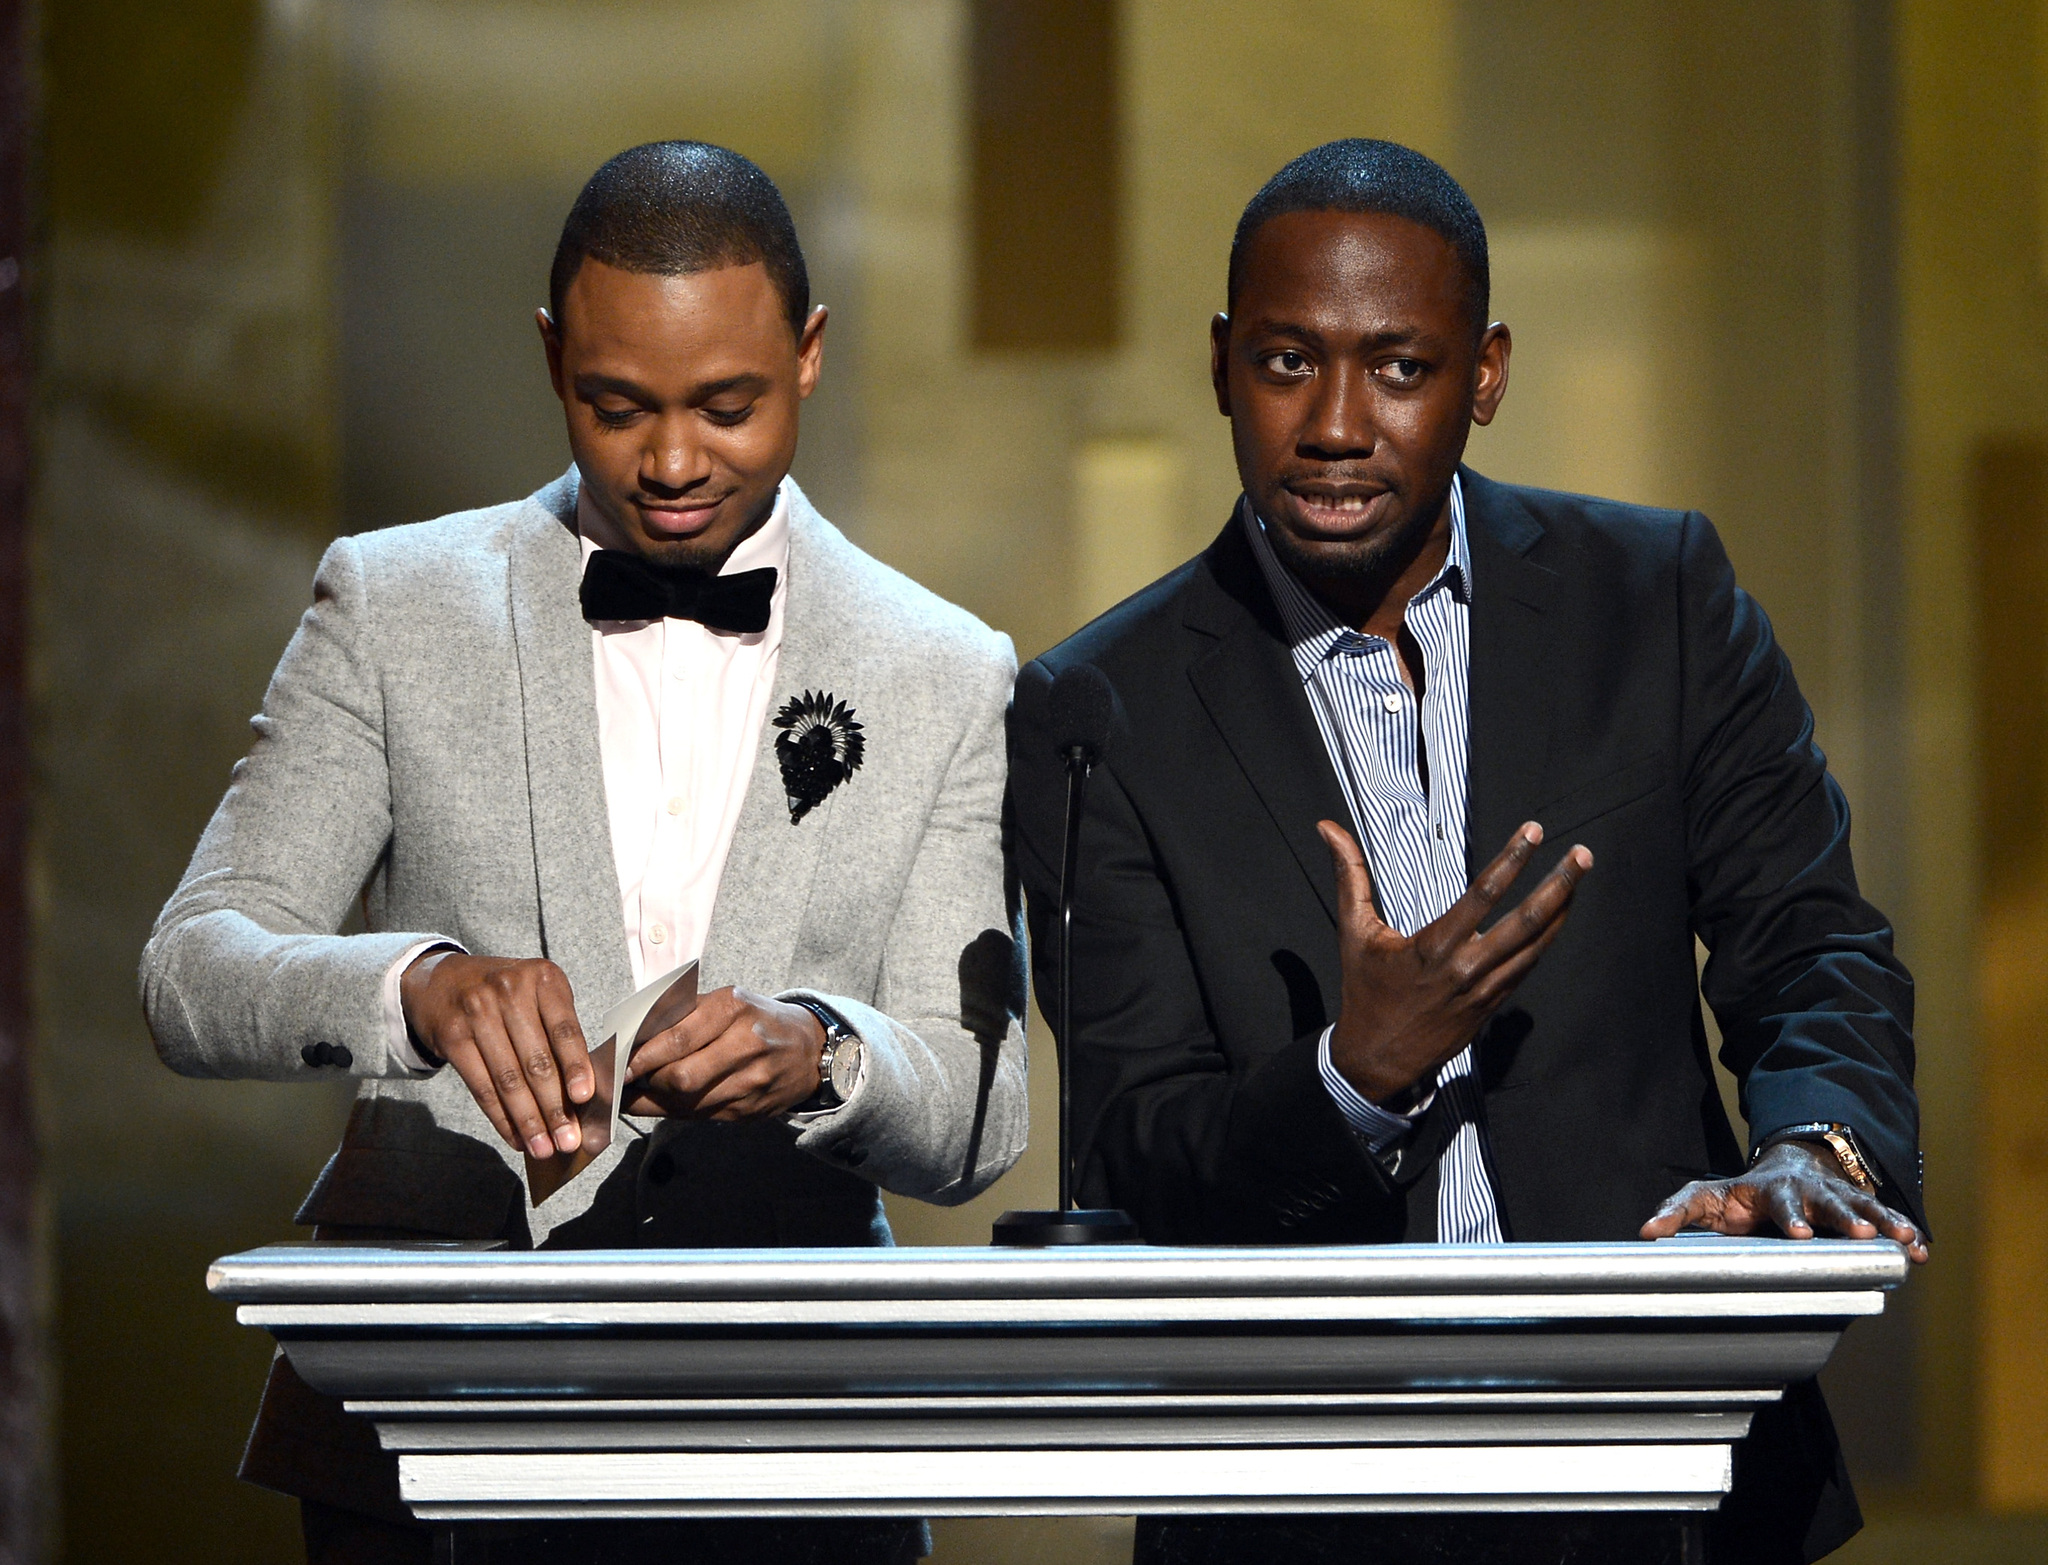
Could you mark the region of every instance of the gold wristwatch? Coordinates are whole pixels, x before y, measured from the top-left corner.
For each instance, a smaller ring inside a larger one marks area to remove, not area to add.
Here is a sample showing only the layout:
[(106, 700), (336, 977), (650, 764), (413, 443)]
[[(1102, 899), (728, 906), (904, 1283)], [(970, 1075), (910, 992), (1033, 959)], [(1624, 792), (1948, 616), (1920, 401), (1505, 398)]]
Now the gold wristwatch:
[(1751, 1167), (1773, 1146), (1790, 1141), (1825, 1144), (1834, 1154), (1846, 1178), (1865, 1194), (1876, 1195), (1877, 1184), (1867, 1159), (1863, 1156), (1849, 1125), (1835, 1122), (1812, 1122), (1784, 1128), (1771, 1133), (1758, 1145), (1751, 1159)]

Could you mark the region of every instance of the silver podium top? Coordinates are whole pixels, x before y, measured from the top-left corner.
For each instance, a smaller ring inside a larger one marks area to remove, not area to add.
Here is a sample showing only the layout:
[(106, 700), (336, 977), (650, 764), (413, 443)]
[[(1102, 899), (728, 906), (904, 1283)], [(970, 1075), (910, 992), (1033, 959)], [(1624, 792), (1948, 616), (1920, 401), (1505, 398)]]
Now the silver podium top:
[(352, 1401), (706, 1399), (1124, 1395), (1260, 1396), (1512, 1387), (1684, 1391), (1773, 1388), (1817, 1372), (1850, 1319), (1877, 1314), (1908, 1266), (1893, 1242), (1698, 1239), (1628, 1244), (1197, 1249), (1102, 1247), (1044, 1252), (957, 1248), (513, 1252), (472, 1246), (357, 1247), (318, 1243), (270, 1247), (217, 1261), (208, 1278), (213, 1293), (238, 1301), (241, 1321), (271, 1331), (309, 1385)]
[(742, 1301), (1096, 1299), (1486, 1295), (1856, 1293), (1897, 1288), (1908, 1273), (1905, 1252), (1892, 1241), (1685, 1238), (1654, 1243), (1333, 1246), (1290, 1248), (1092, 1247), (1043, 1251), (932, 1247), (742, 1250), (593, 1250), (518, 1252), (469, 1246), (362, 1247), (319, 1242), (269, 1246), (220, 1259), (208, 1271), (209, 1292), (247, 1305)]

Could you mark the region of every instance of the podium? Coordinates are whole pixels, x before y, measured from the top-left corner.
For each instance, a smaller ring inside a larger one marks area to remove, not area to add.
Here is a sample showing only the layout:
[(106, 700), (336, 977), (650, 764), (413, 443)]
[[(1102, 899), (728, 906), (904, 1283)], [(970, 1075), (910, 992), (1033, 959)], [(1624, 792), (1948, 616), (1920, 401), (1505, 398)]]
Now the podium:
[(1100, 1247), (1060, 1251), (941, 1249), (512, 1252), (458, 1245), (370, 1248), (318, 1243), (266, 1247), (216, 1261), (207, 1286), (276, 1338), (301, 1378), (368, 1418), (398, 1457), (402, 1497), (418, 1517), (439, 1523), (555, 1518), (1377, 1511), (1711, 1511), (1730, 1485), (1731, 1450), (1758, 1407), (1820, 1369), (1850, 1321), (1877, 1313), (1908, 1267), (1894, 1243), (1691, 1238), (1630, 1244), (1198, 1249)]

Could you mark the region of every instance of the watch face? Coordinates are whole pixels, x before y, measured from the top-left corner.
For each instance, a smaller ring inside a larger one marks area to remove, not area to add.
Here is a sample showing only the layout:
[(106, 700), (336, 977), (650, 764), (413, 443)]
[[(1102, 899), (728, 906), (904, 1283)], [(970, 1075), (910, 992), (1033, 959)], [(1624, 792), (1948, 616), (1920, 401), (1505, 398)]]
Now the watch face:
[(858, 1036), (849, 1034), (840, 1039), (833, 1053), (829, 1074), (830, 1084), (842, 1102), (851, 1097), (860, 1074), (862, 1044)]

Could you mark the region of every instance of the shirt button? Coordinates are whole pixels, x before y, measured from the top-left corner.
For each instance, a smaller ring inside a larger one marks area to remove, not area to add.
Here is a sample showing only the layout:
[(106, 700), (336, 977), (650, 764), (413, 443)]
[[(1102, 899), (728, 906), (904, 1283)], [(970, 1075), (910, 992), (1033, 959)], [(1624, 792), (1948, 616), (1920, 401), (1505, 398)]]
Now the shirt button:
[(1383, 706), (1388, 713), (1396, 713), (1400, 711), (1402, 706), (1402, 697), (1396, 693), (1389, 692), (1383, 698)]
[(648, 937), (651, 943), (659, 945), (665, 942), (668, 932), (664, 924), (656, 923), (651, 926), (648, 931)]
[(666, 804), (666, 812), (671, 816), (681, 814), (684, 808), (684, 799), (679, 795), (669, 799)]

